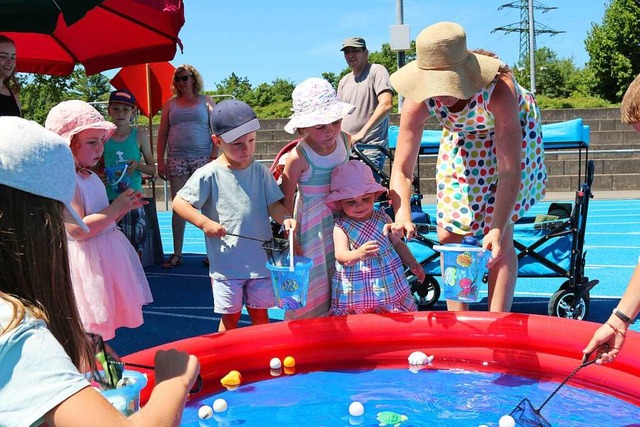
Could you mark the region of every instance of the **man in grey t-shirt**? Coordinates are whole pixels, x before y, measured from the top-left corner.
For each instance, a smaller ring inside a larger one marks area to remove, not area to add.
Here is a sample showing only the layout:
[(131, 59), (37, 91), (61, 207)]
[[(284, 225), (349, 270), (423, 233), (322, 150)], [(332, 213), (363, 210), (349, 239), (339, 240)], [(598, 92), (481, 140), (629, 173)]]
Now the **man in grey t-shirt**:
[[(368, 144), (376, 144), (388, 148), (388, 138), (389, 116), (392, 106), (393, 90), (390, 84), (388, 71), (383, 65), (369, 63), (368, 58), (368, 52), (365, 40), (359, 37), (352, 37), (343, 41), (341, 50), (344, 54), (345, 59), (352, 72), (344, 76), (339, 82), (337, 93), (340, 100), (356, 106), (355, 112), (344, 117), (342, 124), (342, 130), (351, 134), (353, 143)], [(384, 167), (385, 155), (378, 150), (366, 150), (365, 154), (380, 168)]]

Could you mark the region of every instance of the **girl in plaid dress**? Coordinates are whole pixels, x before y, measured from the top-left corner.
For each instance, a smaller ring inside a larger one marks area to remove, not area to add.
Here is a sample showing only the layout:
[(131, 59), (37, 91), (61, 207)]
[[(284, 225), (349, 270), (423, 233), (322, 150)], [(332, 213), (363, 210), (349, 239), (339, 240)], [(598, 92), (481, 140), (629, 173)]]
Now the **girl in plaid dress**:
[(386, 193), (386, 189), (376, 182), (370, 169), (364, 163), (354, 160), (336, 167), (331, 173), (331, 193), (326, 200), (327, 206), (337, 213), (333, 234), (336, 260), (336, 270), (332, 283), (332, 294), (330, 315), (338, 315), (368, 313), (416, 311), (416, 307), (410, 288), (404, 273), (403, 264), (407, 264), (420, 281), (424, 280), (425, 272), (401, 239), (392, 234), (387, 234), (391, 219), (387, 214), (374, 208), (374, 203), (380, 194)]

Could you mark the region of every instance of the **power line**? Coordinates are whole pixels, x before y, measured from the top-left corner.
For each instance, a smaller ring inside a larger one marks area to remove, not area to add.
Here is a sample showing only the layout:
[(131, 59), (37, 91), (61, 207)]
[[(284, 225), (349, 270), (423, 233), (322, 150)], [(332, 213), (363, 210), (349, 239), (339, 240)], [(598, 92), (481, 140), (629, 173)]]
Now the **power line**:
[(515, 23), (504, 26), (494, 28), (491, 32), (501, 31), (507, 34), (516, 32), (520, 34), (520, 41), (519, 58), (521, 62), (525, 61), (530, 52), (535, 52), (536, 48), (536, 41), (535, 36), (542, 34), (550, 34), (551, 36), (566, 32), (555, 30), (543, 24), (535, 22), (536, 19), (531, 19), (533, 31), (533, 37), (530, 37), (530, 16), (533, 18), (533, 10), (540, 10), (543, 14), (558, 7), (550, 7), (533, 0), (530, 11), (530, 0), (520, 0), (501, 5), (498, 9), (511, 8), (520, 9), (520, 22)]

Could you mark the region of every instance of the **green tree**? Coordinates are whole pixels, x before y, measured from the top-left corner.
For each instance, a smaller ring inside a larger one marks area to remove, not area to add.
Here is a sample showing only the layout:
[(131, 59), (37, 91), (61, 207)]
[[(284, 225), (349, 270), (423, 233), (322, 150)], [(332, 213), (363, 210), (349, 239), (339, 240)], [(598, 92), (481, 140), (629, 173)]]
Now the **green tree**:
[(337, 75), (333, 72), (323, 72), (321, 75), (323, 79), (327, 80), (334, 88), (336, 90), (340, 79), (338, 75)]
[[(398, 57), (397, 52), (391, 50), (389, 43), (383, 43), (381, 51), (374, 51), (369, 53), (369, 62), (380, 64), (386, 67), (390, 74), (394, 72), (398, 69)], [(409, 50), (405, 52), (405, 63), (415, 60), (416, 56), (415, 45), (415, 41), (412, 41)]]
[(63, 77), (34, 74), (30, 75), (19, 75), (21, 85), (20, 98), (23, 108), (23, 117), (44, 124), (49, 110), (60, 102), (71, 99), (78, 99), (90, 102), (104, 101), (108, 99), (110, 88), (108, 78), (100, 73), (88, 77), (82, 67), (77, 67), (71, 75)]
[(611, 0), (605, 11), (602, 24), (598, 25), (594, 23), (585, 41), (585, 46), (590, 58), (587, 64), (591, 86), (593, 93), (611, 102), (619, 102), (630, 83), (640, 71), (640, 25), (640, 6), (637, 0)]
[(230, 95), (247, 103), (252, 105), (252, 86), (247, 77), (239, 77), (234, 72), (228, 78), (224, 79), (219, 83), (215, 83), (216, 89), (211, 93), (215, 95)]
[[(568, 97), (575, 93), (579, 92), (579, 84), (582, 74), (580, 70), (575, 66), (572, 59), (559, 59), (554, 51), (547, 47), (543, 47), (535, 51), (536, 79), (536, 94), (543, 95), (552, 98)], [(529, 56), (519, 62), (512, 68), (517, 81), (522, 85), (526, 87), (530, 87)]]
[(50, 109), (60, 102), (69, 99), (69, 92), (71, 88), (72, 82), (70, 77), (64, 77), (41, 75), (33, 75), (30, 80), (25, 76), (20, 76), (21, 84), (20, 99), (23, 109), (23, 116), (27, 119), (36, 121), (43, 125)]
[(74, 98), (83, 100), (87, 102), (93, 102), (108, 101), (109, 95), (111, 90), (109, 80), (105, 75), (99, 73), (89, 76), (85, 72), (83, 67), (76, 67), (71, 76), (71, 89), (74, 94)]

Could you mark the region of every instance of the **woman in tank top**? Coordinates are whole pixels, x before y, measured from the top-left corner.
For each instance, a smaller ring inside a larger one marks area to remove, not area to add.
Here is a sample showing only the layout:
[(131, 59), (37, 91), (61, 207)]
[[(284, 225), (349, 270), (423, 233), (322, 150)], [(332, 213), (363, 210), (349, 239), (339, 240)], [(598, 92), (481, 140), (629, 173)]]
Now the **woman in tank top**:
[[(204, 86), (202, 78), (196, 69), (190, 65), (184, 64), (176, 68), (171, 86), (174, 96), (163, 105), (157, 145), (157, 169), (159, 177), (169, 182), (172, 200), (184, 185), (195, 170), (203, 166), (217, 157), (217, 147), (213, 146), (211, 139), (211, 113), (215, 104), (210, 96), (200, 94)], [(185, 220), (174, 214), (172, 218), (173, 246), (173, 254), (162, 266), (166, 268), (172, 268), (182, 264), (182, 253), (185, 225)]]

